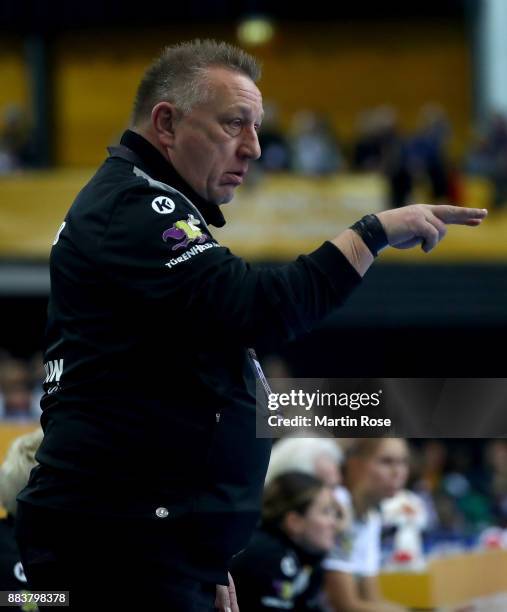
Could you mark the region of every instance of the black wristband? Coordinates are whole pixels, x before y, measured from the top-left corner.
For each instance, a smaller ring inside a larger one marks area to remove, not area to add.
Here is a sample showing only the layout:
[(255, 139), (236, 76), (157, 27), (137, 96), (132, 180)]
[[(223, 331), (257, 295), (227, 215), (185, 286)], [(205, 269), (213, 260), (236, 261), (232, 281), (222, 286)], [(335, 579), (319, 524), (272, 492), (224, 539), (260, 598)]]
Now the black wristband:
[(385, 231), (380, 221), (376, 215), (372, 214), (368, 214), (352, 225), (350, 229), (354, 230), (362, 239), (371, 252), (374, 257), (377, 257), (379, 251), (389, 245), (389, 242)]

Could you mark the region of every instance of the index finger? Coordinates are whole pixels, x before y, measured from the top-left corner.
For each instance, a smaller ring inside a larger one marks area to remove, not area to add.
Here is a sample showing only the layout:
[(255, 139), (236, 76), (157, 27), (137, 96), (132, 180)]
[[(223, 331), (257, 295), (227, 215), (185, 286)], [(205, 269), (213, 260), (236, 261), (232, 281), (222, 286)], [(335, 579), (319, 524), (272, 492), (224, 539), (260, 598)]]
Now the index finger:
[(487, 216), (488, 212), (487, 209), (472, 208), (447, 205), (430, 205), (431, 212), (439, 219), (447, 224), (477, 225)]

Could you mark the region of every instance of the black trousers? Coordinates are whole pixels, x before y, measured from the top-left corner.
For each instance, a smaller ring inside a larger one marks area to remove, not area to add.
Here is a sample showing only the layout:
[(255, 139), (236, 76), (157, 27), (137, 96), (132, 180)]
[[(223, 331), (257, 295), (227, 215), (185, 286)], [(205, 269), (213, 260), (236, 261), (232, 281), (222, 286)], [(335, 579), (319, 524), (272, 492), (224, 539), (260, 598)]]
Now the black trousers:
[(173, 551), (171, 538), (161, 537), (161, 531), (152, 522), (96, 517), (44, 509), (19, 503), (16, 520), (16, 537), (29, 587), (33, 591), (69, 591), (69, 610), (78, 612), (133, 610), (143, 611), (162, 610), (169, 612), (210, 612), (214, 609), (215, 585), (192, 576), (178, 565), (177, 539)]

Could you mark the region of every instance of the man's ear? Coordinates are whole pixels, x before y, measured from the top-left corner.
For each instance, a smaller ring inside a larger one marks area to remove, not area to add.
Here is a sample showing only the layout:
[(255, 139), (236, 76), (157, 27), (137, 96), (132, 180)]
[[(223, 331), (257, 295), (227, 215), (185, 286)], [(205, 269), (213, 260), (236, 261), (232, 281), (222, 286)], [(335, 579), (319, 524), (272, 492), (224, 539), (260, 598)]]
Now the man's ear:
[(151, 119), (152, 125), (159, 141), (164, 147), (172, 148), (175, 140), (175, 129), (180, 113), (172, 103), (165, 101), (161, 101), (152, 108)]

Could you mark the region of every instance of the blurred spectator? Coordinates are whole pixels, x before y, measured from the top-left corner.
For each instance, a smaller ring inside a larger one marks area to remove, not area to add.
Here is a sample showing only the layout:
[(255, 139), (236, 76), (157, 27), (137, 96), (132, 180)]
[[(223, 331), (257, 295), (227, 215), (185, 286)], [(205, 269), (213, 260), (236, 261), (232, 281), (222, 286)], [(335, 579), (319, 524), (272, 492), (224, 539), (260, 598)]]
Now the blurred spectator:
[(480, 490), (484, 477), (482, 470), (478, 470), (471, 451), (466, 446), (456, 445), (450, 456), (449, 467), (442, 481), (442, 488), (454, 501), (465, 523), (465, 533), (476, 533), (491, 524), (492, 517), (491, 510), (491, 505), (486, 495)]
[(32, 389), (32, 380), (28, 366), (24, 361), (7, 358), (0, 365), (0, 419), (20, 421), (31, 420), (40, 417), (40, 408), (35, 404)]
[(325, 438), (301, 438), (288, 436), (275, 443), (271, 455), (266, 478), (266, 483), (270, 482), (275, 478), (282, 474), (293, 471), (300, 471), (318, 477), (328, 486), (335, 487), (341, 482), (340, 466), (343, 456), (340, 447), (333, 439)]
[(489, 441), (486, 447), (486, 461), (491, 470), (488, 484), (489, 494), (492, 504), (493, 516), (492, 521), (499, 527), (507, 528), (507, 440), (503, 439)]
[(449, 165), (446, 153), (446, 146), (450, 136), (450, 126), (444, 110), (438, 104), (427, 104), (421, 108), (417, 130), (409, 143), (409, 149), (410, 165), (415, 179), (419, 181), (423, 180), (429, 183), (431, 200), (435, 203), (446, 203), (449, 199), (450, 182), (449, 177)]
[[(423, 452), (425, 445), (422, 449), (412, 446), (411, 447), (410, 457), (411, 455), (410, 476), (408, 483), (408, 488), (414, 491), (424, 505), (427, 518), (426, 530), (430, 530), (434, 528), (438, 525), (439, 521), (438, 515), (433, 496), (434, 489), (432, 476), (428, 474), (427, 467), (424, 462), (424, 456)], [(436, 464), (440, 465), (438, 460), (440, 447), (437, 447), (436, 455), (437, 459)], [(441, 474), (438, 477), (440, 482)]]
[(376, 439), (356, 439), (349, 447), (345, 462), (344, 481), (347, 488), (339, 487), (335, 490), (335, 495), (348, 520), (348, 525), (340, 535), (332, 552), (323, 562), (323, 566), (326, 570), (326, 593), (331, 610), (353, 612), (399, 612), (406, 609), (396, 604), (384, 601), (381, 596), (377, 578), (380, 569), (381, 553), (381, 519), (377, 508), (381, 501), (393, 496), (405, 486), (408, 474), (409, 451), (405, 440), (397, 438), (380, 438)]
[(259, 135), (259, 141), (261, 148), (261, 156), (259, 163), (263, 170), (270, 172), (288, 171), (290, 167), (290, 153), (287, 141), (278, 123), (278, 110), (276, 106), (273, 102), (269, 102), (264, 105), (264, 116), (263, 121)]
[(429, 540), (443, 540), (452, 539), (456, 536), (459, 537), (465, 533), (466, 528), (464, 518), (462, 514), (457, 507), (455, 500), (450, 493), (442, 489), (433, 494), (434, 505), (437, 513), (437, 523), (429, 533)]
[(426, 440), (421, 448), (419, 458), (414, 476), (413, 488), (420, 496), (424, 500), (429, 519), (428, 524), (428, 541), (457, 535), (464, 530), (464, 519), (450, 493), (444, 489), (443, 484), (446, 472), (449, 468), (447, 446), (440, 440)]
[(14, 591), (22, 589), (26, 589), (27, 583), (14, 535), (14, 517), (17, 509), (16, 498), (17, 494), (27, 483), (30, 471), (36, 464), (35, 453), (42, 441), (43, 431), (39, 428), (33, 432), (21, 436), (14, 441), (8, 450), (6, 458), (0, 469), (0, 501), (8, 515), (0, 521), (0, 590), (9, 590)]
[(414, 482), (414, 488), (425, 501), (430, 517), (428, 536), (429, 541), (463, 537), (476, 533), (492, 521), (491, 504), (484, 489), (484, 472), (473, 460), (471, 449), (457, 444), (451, 447), (453, 452), (449, 452), (449, 445), (440, 440), (429, 440), (423, 445), (418, 477)]
[(30, 359), (28, 363), (32, 389), (32, 410), (35, 416), (39, 417), (41, 412), (40, 401), (44, 393), (43, 384), (46, 377), (46, 373), (44, 369), (43, 359), (43, 355), (42, 351), (37, 351)]
[(343, 167), (343, 159), (335, 136), (327, 118), (312, 111), (300, 111), (294, 115), (292, 122), (290, 144), (292, 155), (292, 168), (296, 173), (309, 176), (317, 176), (337, 172)]
[(419, 486), (430, 493), (434, 493), (440, 486), (448, 460), (448, 454), (446, 445), (441, 440), (429, 440), (424, 443), (421, 453), (421, 466)]
[(378, 110), (374, 109), (364, 111), (359, 114), (357, 124), (357, 141), (355, 144), (353, 154), (353, 167), (357, 170), (368, 172), (380, 172), (382, 167), (382, 136), (381, 123)]
[(360, 114), (358, 126), (359, 137), (355, 146), (353, 157), (354, 168), (361, 171), (380, 172), (385, 176), (389, 184), (389, 207), (398, 207), (408, 204), (412, 191), (412, 178), (409, 166), (409, 158), (407, 144), (399, 133), (396, 112), (392, 107), (383, 106)]
[(485, 177), (490, 179), (494, 186), (494, 206), (499, 207), (507, 204), (507, 118), (500, 113), (492, 114), (484, 133), (479, 134), (474, 145), (465, 162), (465, 168), (468, 173)]
[(272, 480), (265, 490), (262, 511), (262, 525), (254, 534), (249, 546), (233, 559), (231, 573), (235, 582), (239, 607), (242, 612), (257, 612), (274, 609), (295, 610), (301, 612), (323, 610), (319, 604), (323, 572), (321, 568), (322, 557), (333, 547), (338, 527), (337, 506), (331, 490), (315, 477), (299, 472), (288, 472)]
[(32, 137), (32, 130), (27, 116), (24, 110), (16, 105), (12, 104), (5, 109), (0, 134), (0, 174), (5, 174), (23, 168), (32, 166), (34, 163), (34, 155)]

